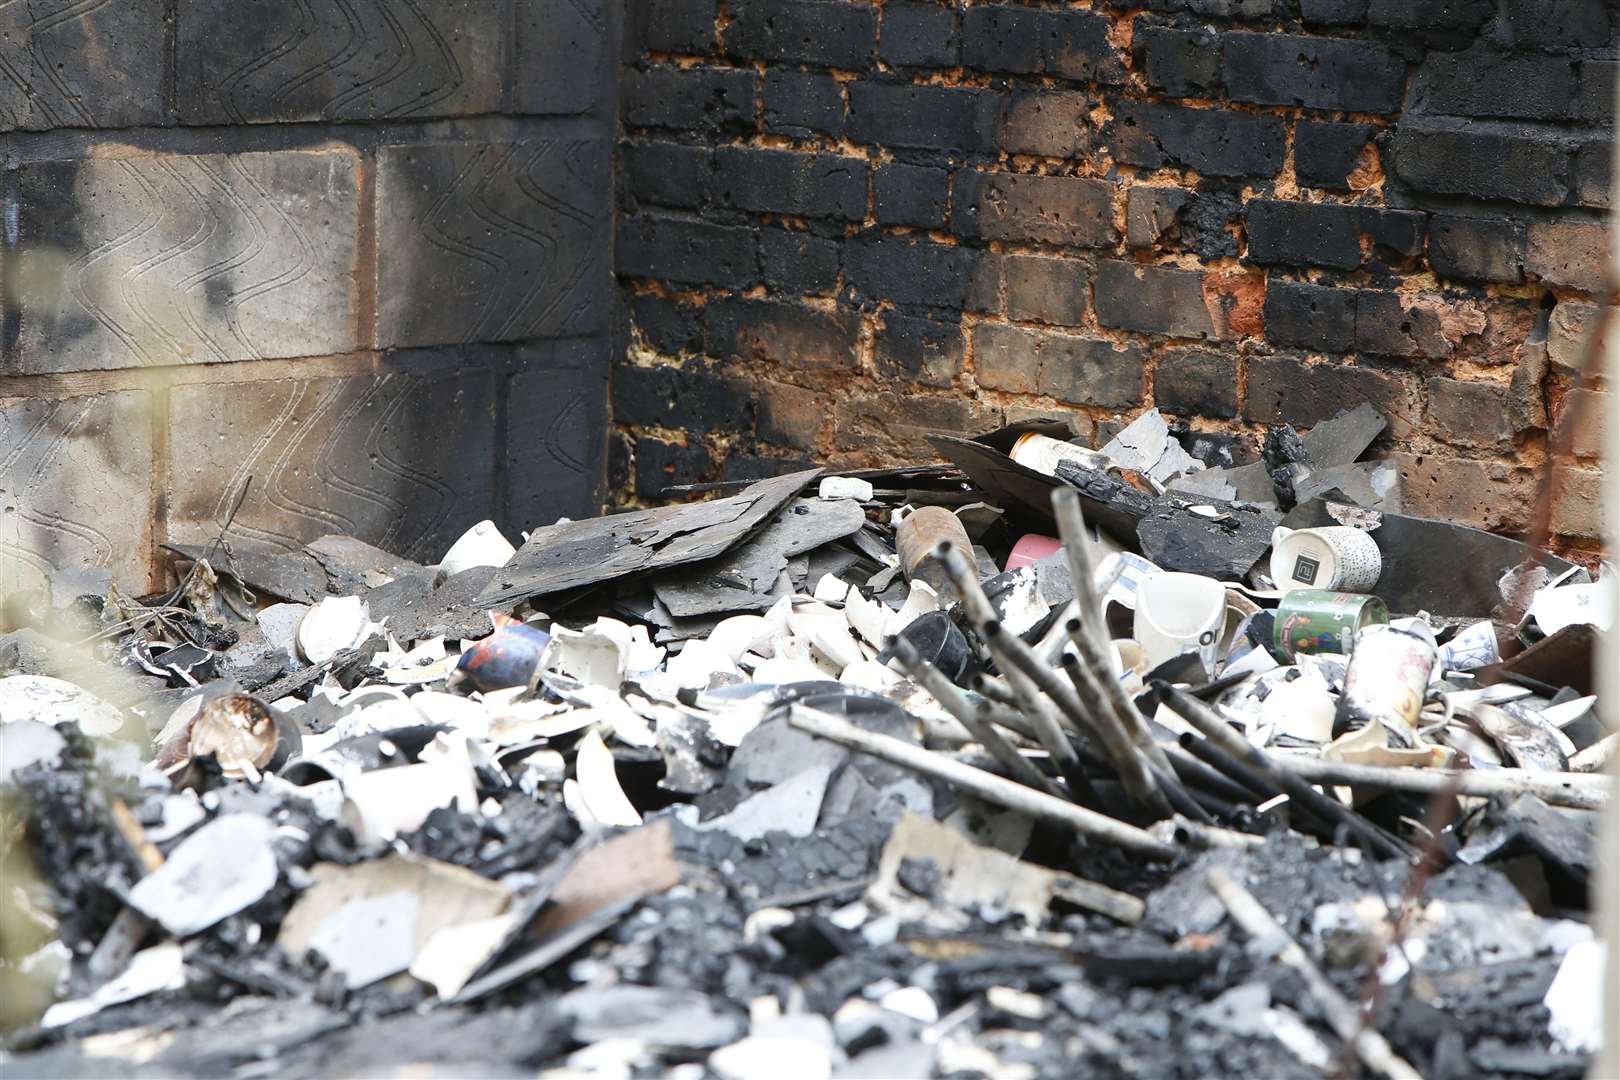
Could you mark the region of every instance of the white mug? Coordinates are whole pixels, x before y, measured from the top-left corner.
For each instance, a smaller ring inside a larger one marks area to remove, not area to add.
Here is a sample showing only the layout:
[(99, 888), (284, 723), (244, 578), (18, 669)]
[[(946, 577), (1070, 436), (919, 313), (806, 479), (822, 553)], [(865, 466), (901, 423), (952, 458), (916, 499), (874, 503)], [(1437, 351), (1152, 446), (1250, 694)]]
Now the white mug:
[(1134, 635), (1146, 655), (1149, 668), (1154, 667), (1189, 650), (1197, 650), (1207, 671), (1212, 670), (1217, 657), (1226, 614), (1226, 589), (1220, 581), (1200, 575), (1183, 573), (1159, 573), (1146, 578), (1137, 589), (1134, 625)]
[(1284, 592), (1294, 589), (1306, 588), (1352, 592), (1366, 592), (1374, 587), (1382, 571), (1381, 553), (1375, 541), (1364, 531), (1346, 525), (1296, 530), (1279, 527), (1273, 531), (1270, 572), (1277, 589)]

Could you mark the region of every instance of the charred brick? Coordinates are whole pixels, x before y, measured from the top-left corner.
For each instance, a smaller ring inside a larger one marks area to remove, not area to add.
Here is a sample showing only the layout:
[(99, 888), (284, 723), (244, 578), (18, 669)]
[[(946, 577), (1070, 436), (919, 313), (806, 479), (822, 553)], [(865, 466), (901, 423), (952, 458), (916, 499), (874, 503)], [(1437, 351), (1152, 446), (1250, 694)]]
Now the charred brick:
[(951, 223), (956, 234), (971, 239), (1039, 242), (1067, 246), (1094, 247), (1111, 245), (1118, 238), (1113, 223), (1109, 182), (1090, 178), (1036, 176), (1019, 174), (967, 172), (956, 175)]
[(1007, 255), (1005, 259), (1006, 294), (1007, 313), (1010, 318), (1070, 326), (1078, 325), (1084, 316), (1088, 276), (1086, 264), (1076, 260), (1017, 255)]
[(1236, 364), (1232, 355), (1200, 350), (1176, 350), (1161, 358), (1154, 370), (1154, 403), (1166, 411), (1180, 415), (1234, 418), (1238, 411), (1238, 392)]
[(884, 3), (879, 41), (879, 56), (888, 64), (899, 66), (934, 67), (955, 67), (960, 61), (960, 43), (957, 13), (954, 7), (930, 3)]
[(1026, 328), (994, 324), (981, 324), (973, 329), (973, 347), (977, 383), (982, 387), (1028, 394), (1036, 392), (1040, 381), (1040, 332)]
[(760, 279), (772, 290), (792, 294), (825, 293), (836, 285), (839, 266), (839, 244), (835, 241), (798, 230), (762, 229), (758, 236)]
[(1420, 191), (1549, 206), (1561, 205), (1568, 196), (1571, 150), (1566, 141), (1558, 134), (1523, 129), (1518, 133), (1431, 127), (1402, 123), (1389, 140), (1389, 161), (1395, 178)]
[(1248, 259), (1255, 263), (1319, 266), (1345, 270), (1357, 269), (1361, 261), (1359, 231), (1362, 208), (1335, 204), (1317, 204), (1255, 198), (1248, 203)]
[(947, 171), (941, 169), (895, 163), (879, 167), (874, 174), (874, 210), (879, 224), (941, 229), (946, 223), (949, 198)]
[(975, 294), (980, 270), (980, 254), (967, 248), (887, 236), (864, 236), (849, 240), (844, 251), (846, 284), (862, 299), (879, 300), (888, 299), (897, 303), (956, 309), (967, 307)]
[(692, 284), (709, 284), (730, 288), (744, 288), (756, 280), (754, 236), (748, 229), (645, 216), (624, 219), (617, 232), (616, 270), (625, 276), (652, 278)]
[(1294, 155), (1296, 179), (1307, 186), (1343, 191), (1350, 190), (1350, 174), (1356, 169), (1373, 130), (1371, 126), (1365, 124), (1300, 121), (1295, 128)]
[(725, 481), (739, 481), (750, 482), (783, 475), (811, 468), (815, 463), (807, 459), (772, 457), (735, 452), (728, 454), (722, 465), (721, 479)]
[(1442, 378), (1428, 380), (1428, 430), (1446, 441), (1457, 445), (1483, 449), (1506, 450), (1512, 446), (1514, 434), (1507, 405), (1507, 388), (1493, 383)]
[(677, 427), (698, 435), (718, 430), (753, 433), (753, 392), (749, 380), (719, 377), (705, 372), (665, 365), (646, 367), (625, 364), (614, 369), (612, 385), (612, 406), (616, 422), (644, 426)]
[(1607, 209), (1610, 205), (1613, 156), (1612, 148), (1607, 137), (1583, 142), (1577, 147), (1574, 160), (1573, 190), (1573, 201), (1582, 206)]
[(1130, 247), (1139, 249), (1152, 248), (1163, 242), (1167, 245), (1173, 245), (1179, 234), (1179, 216), (1192, 197), (1192, 193), (1181, 188), (1137, 184), (1130, 188), (1127, 195), (1127, 242)]
[(837, 135), (842, 133), (844, 122), (844, 106), (842, 90), (838, 82), (828, 75), (793, 71), (773, 70), (766, 73), (763, 89), (763, 122), (765, 130), (798, 138), (807, 138), (816, 134)]
[(1000, 97), (992, 91), (968, 88), (857, 82), (850, 87), (850, 112), (847, 129), (849, 137), (856, 142), (895, 148), (933, 149), (970, 154), (986, 154), (996, 152)]
[(1578, 118), (1605, 126), (1612, 126), (1614, 122), (1616, 72), (1620, 64), (1611, 60), (1582, 60), (1579, 69), (1579, 85), (1575, 107)]
[(1505, 21), (1510, 39), (1516, 47), (1567, 48), (1600, 48), (1612, 46), (1612, 8), (1600, 0), (1505, 0)]
[(1157, 25), (1138, 19), (1133, 34), (1133, 48), (1139, 52), (1149, 85), (1177, 97), (1214, 97), (1222, 90), (1220, 38), (1211, 29), (1186, 30)]
[(628, 69), (622, 89), (622, 114), (627, 125), (692, 131), (742, 133), (753, 128), (755, 113), (755, 76), (753, 72), (729, 69), (654, 67), (646, 69)]
[(1124, 409), (1138, 405), (1143, 399), (1144, 367), (1141, 348), (1133, 345), (1117, 348), (1109, 341), (1062, 334), (1047, 334), (1041, 344), (1040, 392), (1068, 403)]
[(815, 450), (825, 410), (825, 403), (821, 395), (815, 391), (792, 385), (765, 380), (759, 384), (756, 405), (756, 435), (762, 442), (803, 450)]
[(1371, 242), (1374, 258), (1393, 259), (1408, 258), (1422, 253), (1427, 227), (1427, 214), (1415, 211), (1386, 209), (1362, 205), (1359, 209), (1359, 228)]
[(1216, 176), (1272, 176), (1282, 167), (1285, 147), (1285, 127), (1278, 117), (1150, 103), (1121, 102), (1107, 131), (1113, 148), (1122, 162), (1151, 169), (1174, 165), (1195, 169), (1202, 174)]
[(1418, 101), (1424, 111), (1462, 116), (1540, 119), (1563, 119), (1570, 114), (1576, 90), (1575, 66), (1570, 58), (1537, 53), (1507, 53), (1478, 48), (1460, 52), (1430, 52), (1424, 62), (1417, 81)]
[(1431, 296), (1408, 296), (1393, 292), (1359, 289), (1356, 293), (1356, 348), (1363, 353), (1442, 360), (1450, 355), (1458, 338), (1469, 329), (1455, 319), (1458, 312), (1446, 302)]
[(1336, 362), (1311, 365), (1298, 356), (1252, 356), (1248, 361), (1247, 387), (1242, 417), (1252, 423), (1312, 425), (1367, 401), (1390, 419), (1392, 432), (1398, 438), (1410, 435), (1415, 427), (1410, 384), (1403, 374)]
[(1389, 113), (1399, 109), (1405, 76), (1405, 64), (1383, 45), (1337, 38), (1229, 31), (1221, 36), (1223, 77), (1227, 96), (1237, 101), (1369, 113)]
[(695, 208), (704, 204), (708, 197), (712, 172), (711, 154), (707, 148), (673, 143), (648, 141), (628, 144), (623, 151), (621, 159), (631, 194), (637, 202), (677, 208)]
[(640, 31), (640, 45), (650, 51), (681, 53), (702, 53), (710, 50), (714, 43), (714, 25), (717, 13), (717, 0), (651, 0), (635, 5), (635, 15)]
[(1368, 25), (1385, 29), (1415, 31), (1422, 40), (1456, 45), (1473, 37), (1495, 12), (1496, 0), (1369, 0), (1367, 14)]
[(645, 498), (659, 498), (667, 487), (702, 482), (710, 476), (716, 465), (714, 457), (705, 446), (695, 443), (680, 444), (648, 436), (642, 436), (635, 440), (635, 478), (637, 494)]
[(1267, 340), (1273, 344), (1324, 352), (1350, 352), (1355, 344), (1356, 295), (1354, 290), (1313, 285), (1273, 278), (1268, 284), (1264, 312), (1265, 333)]
[(1014, 93), (1008, 105), (1000, 136), (1001, 146), (1009, 153), (1065, 158), (1079, 157), (1089, 153), (1092, 145), (1089, 115), (1093, 101), (1081, 92), (1044, 90), (1032, 92)]
[(964, 356), (964, 338), (962, 328), (958, 323), (906, 316), (889, 311), (874, 336), (874, 360), (880, 374), (935, 386), (950, 386), (961, 372)]
[(660, 353), (673, 354), (702, 350), (702, 333), (699, 309), (694, 305), (680, 302), (653, 294), (641, 294), (630, 297), (630, 309), (634, 326), (646, 343)]
[(709, 351), (717, 356), (748, 361), (766, 361), (806, 370), (854, 368), (858, 363), (857, 348), (860, 326), (858, 317), (852, 312), (827, 312), (789, 302), (746, 299), (716, 300), (705, 306), (703, 315)]
[(1236, 226), (1244, 219), (1244, 205), (1241, 195), (1237, 192), (1208, 187), (1195, 193), (1180, 217), (1180, 246), (1204, 259), (1235, 257), (1239, 254)]
[(1300, 0), (1300, 8), (1303, 21), (1309, 26), (1359, 26), (1367, 20), (1368, 0)]
[(1219, 337), (1204, 296), (1201, 271), (1137, 265), (1117, 260), (1106, 260), (1099, 263), (1094, 285), (1094, 301), (1098, 320), (1103, 326), (1183, 337)]
[(872, 64), (876, 39), (876, 9), (864, 4), (818, 0), (738, 0), (729, 5), (732, 18), (722, 35), (728, 55), (752, 59), (798, 61), (846, 69), (865, 69)]
[(1525, 228), (1522, 223), (1499, 217), (1479, 218), (1436, 215), (1430, 222), (1427, 252), (1431, 267), (1439, 277), (1454, 280), (1515, 283), (1522, 281), (1526, 242)]
[(827, 154), (807, 154), (789, 151), (721, 147), (715, 151), (714, 196), (719, 204), (744, 210), (858, 221), (865, 216), (867, 188), (867, 164), (863, 159)]
[(1116, 82), (1123, 81), (1123, 64), (1108, 36), (1108, 18), (1093, 12), (1039, 9), (994, 5), (977, 5), (967, 8), (963, 21), (963, 61), (966, 66), (990, 71), (1023, 74), (1047, 74), (1085, 81)]

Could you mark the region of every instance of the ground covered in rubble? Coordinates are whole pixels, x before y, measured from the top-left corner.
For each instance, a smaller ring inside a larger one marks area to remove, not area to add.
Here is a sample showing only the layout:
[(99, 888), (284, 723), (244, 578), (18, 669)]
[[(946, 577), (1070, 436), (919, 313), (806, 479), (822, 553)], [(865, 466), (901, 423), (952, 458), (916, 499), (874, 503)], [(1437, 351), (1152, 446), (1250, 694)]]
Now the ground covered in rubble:
[[(517, 550), (484, 522), (430, 568), (339, 536), (288, 553), (225, 542), (174, 550), (174, 589), (132, 600), (93, 574), (60, 574), (36, 595), (8, 598), (0, 647), (0, 1068), (15, 1076), (533, 1076), (848, 1077), (1581, 1076), (1594, 1046), (1601, 946), (1587, 927), (1593, 832), (1614, 737), (1590, 690), (1595, 600), (1613, 580), (1481, 532), (1405, 516), (1380, 464), (1357, 461), (1383, 420), (1364, 409), (1297, 436), (1277, 430), (1252, 466), (1149, 417), (1101, 449), (1057, 446), (1039, 469), (1011, 452), (1039, 423), (944, 447), (951, 464), (829, 478), (805, 472), (719, 493), (719, 499), (538, 528)], [(1281, 624), (1304, 602), (1270, 573), (1290, 529), (1373, 550), (1353, 632), (1304, 643)], [(1213, 593), (1214, 623), (1181, 636), (1165, 624)], [(1469, 555), (1467, 570), (1435, 582), (1435, 538)], [(1393, 643), (1423, 660), (1415, 670), (1385, 663)]]

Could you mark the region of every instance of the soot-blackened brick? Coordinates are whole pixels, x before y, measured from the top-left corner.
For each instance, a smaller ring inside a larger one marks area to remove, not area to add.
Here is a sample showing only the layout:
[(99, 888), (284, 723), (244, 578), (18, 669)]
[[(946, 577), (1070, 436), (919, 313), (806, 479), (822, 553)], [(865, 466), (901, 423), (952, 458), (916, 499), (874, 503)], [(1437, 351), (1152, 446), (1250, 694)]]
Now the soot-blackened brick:
[(1376, 260), (1396, 261), (1418, 255), (1422, 252), (1426, 235), (1428, 214), (1416, 211), (1392, 210), (1368, 206), (1358, 207), (1360, 214), (1359, 226), (1372, 246), (1371, 256)]
[(961, 372), (964, 356), (964, 335), (960, 323), (907, 316), (888, 311), (874, 337), (874, 360), (880, 374), (935, 386), (950, 386)]
[(1021, 74), (1047, 74), (1088, 81), (1115, 82), (1123, 80), (1123, 65), (1108, 36), (1109, 21), (1103, 16), (1089, 11), (1048, 10), (996, 5), (976, 5), (967, 9), (963, 18), (963, 64), (974, 69)]
[(1121, 162), (1153, 169), (1177, 164), (1211, 176), (1271, 176), (1281, 168), (1285, 149), (1284, 122), (1278, 117), (1150, 103), (1122, 102), (1115, 108), (1115, 117), (1108, 129), (1108, 137)]
[(1070, 326), (1078, 325), (1084, 316), (1088, 275), (1086, 264), (1077, 260), (1017, 255), (1007, 255), (1004, 261), (1007, 313), (1010, 318)]
[(1505, 20), (1511, 41), (1516, 47), (1567, 48), (1601, 48), (1611, 45), (1613, 11), (1611, 7), (1600, 0), (1506, 0)]
[(1420, 357), (1432, 360), (1446, 359), (1453, 348), (1453, 339), (1464, 329), (1459, 325), (1448, 326), (1448, 318), (1454, 322), (1456, 313), (1445, 302), (1431, 296), (1408, 297), (1398, 293), (1370, 290), (1356, 290), (1356, 350), (1365, 353), (1402, 357)]
[(981, 324), (973, 329), (973, 345), (976, 379), (980, 387), (1029, 394), (1037, 392), (1040, 378), (1040, 345), (1043, 335), (1035, 330), (1020, 327), (994, 324)]
[(1578, 205), (1597, 208), (1609, 208), (1611, 199), (1613, 154), (1608, 138), (1597, 138), (1578, 144), (1574, 160), (1573, 187), (1573, 201)]
[(612, 380), (612, 407), (616, 423), (683, 429), (690, 433), (701, 434), (716, 430), (753, 432), (753, 388), (749, 380), (719, 377), (705, 372), (663, 365), (650, 367), (622, 364), (614, 369)]
[(723, 358), (776, 363), (803, 370), (848, 369), (858, 366), (857, 344), (860, 328), (858, 316), (848, 311), (828, 312), (789, 302), (746, 299), (715, 300), (703, 308), (709, 352)]
[(1110, 341), (1049, 332), (1042, 339), (1039, 391), (1065, 402), (1115, 409), (1132, 408), (1143, 399), (1144, 366), (1142, 350), (1136, 345), (1117, 347)]
[(1483, 449), (1506, 450), (1512, 447), (1514, 432), (1507, 401), (1508, 388), (1501, 384), (1433, 377), (1427, 384), (1429, 432), (1453, 444)]
[(703, 346), (699, 307), (653, 294), (640, 294), (630, 297), (631, 316), (635, 327), (650, 347), (663, 354), (677, 354), (690, 351), (700, 351)]
[(1367, 401), (1390, 419), (1396, 436), (1409, 435), (1413, 429), (1411, 393), (1407, 378), (1401, 374), (1335, 362), (1311, 365), (1298, 356), (1252, 356), (1248, 361), (1248, 376), (1242, 416), (1252, 423), (1312, 425)]
[(704, 204), (708, 197), (712, 170), (711, 152), (704, 147), (664, 142), (647, 141), (628, 144), (624, 149), (621, 158), (631, 194), (637, 202), (677, 208), (695, 208)]
[(1098, 264), (1094, 287), (1094, 302), (1099, 322), (1104, 326), (1184, 337), (1216, 337), (1216, 329), (1203, 295), (1203, 272), (1152, 266), (1138, 266), (1124, 261), (1104, 260)]
[(1614, 117), (1616, 73), (1620, 63), (1610, 60), (1584, 60), (1580, 63), (1578, 97), (1575, 108), (1578, 117), (1589, 122), (1609, 126), (1613, 125)]
[(1111, 245), (1118, 237), (1113, 224), (1109, 182), (1097, 179), (998, 173), (960, 172), (955, 177), (952, 215), (953, 227), (957, 234), (969, 239), (1038, 242), (1065, 246), (1094, 247)]
[(805, 139), (816, 134), (837, 135), (842, 133), (844, 118), (844, 104), (841, 85), (829, 75), (785, 70), (770, 70), (765, 76), (763, 90), (763, 124), (767, 131)]
[(1221, 52), (1219, 38), (1210, 28), (1191, 30), (1155, 25), (1139, 18), (1133, 33), (1133, 48), (1139, 52), (1149, 85), (1176, 97), (1214, 97), (1221, 91)]
[(1301, 121), (1295, 125), (1294, 154), (1296, 179), (1306, 186), (1342, 191), (1351, 190), (1350, 174), (1356, 170), (1373, 129), (1366, 124)]
[(879, 42), (879, 55), (886, 63), (897, 66), (934, 67), (954, 67), (959, 63), (960, 47), (958, 16), (955, 6), (945, 6), (935, 3), (887, 3), (883, 6)]
[(1179, 415), (1231, 418), (1238, 414), (1238, 392), (1236, 362), (1231, 355), (1202, 350), (1176, 350), (1161, 358), (1154, 370), (1154, 403), (1160, 408)]
[(1299, 0), (1302, 19), (1309, 26), (1318, 27), (1356, 26), (1366, 22), (1369, 0)]
[(635, 5), (634, 17), (640, 30), (640, 45), (649, 51), (680, 53), (702, 53), (712, 49), (714, 42), (714, 26), (717, 13), (717, 0), (653, 0)]
[(714, 471), (716, 463), (710, 451), (700, 443), (680, 444), (648, 436), (642, 436), (635, 440), (635, 477), (637, 495), (646, 498), (658, 498), (667, 487), (701, 482)]
[(901, 237), (868, 235), (852, 239), (846, 243), (844, 254), (846, 284), (862, 299), (875, 300), (889, 299), (897, 303), (953, 309), (967, 308), (978, 293), (981, 255), (972, 249)]
[(943, 169), (894, 163), (879, 167), (874, 173), (874, 208), (876, 220), (881, 224), (927, 228), (942, 228), (946, 222), (949, 200), (948, 173)]
[(838, 273), (840, 245), (834, 240), (797, 230), (766, 228), (758, 233), (760, 279), (773, 291), (792, 294), (826, 293), (835, 287)]
[(1526, 239), (1524, 223), (1500, 217), (1481, 218), (1437, 215), (1430, 221), (1427, 254), (1432, 269), (1440, 278), (1471, 281), (1517, 283), (1522, 281)]
[(757, 279), (754, 234), (745, 228), (714, 225), (641, 215), (622, 220), (617, 231), (616, 269), (622, 275), (693, 284), (710, 284), (727, 288), (745, 288)]
[(755, 74), (750, 71), (710, 68), (680, 69), (660, 66), (641, 70), (628, 68), (622, 87), (622, 115), (627, 125), (711, 132), (742, 133), (752, 129), (755, 115)]
[(1425, 59), (1417, 81), (1417, 102), (1421, 111), (1460, 116), (1562, 120), (1572, 112), (1577, 84), (1574, 62), (1570, 58), (1538, 53), (1508, 53), (1478, 48), (1459, 52), (1430, 52)]
[(1126, 240), (1130, 247), (1140, 249), (1153, 248), (1162, 241), (1169, 245), (1174, 243), (1179, 234), (1179, 217), (1193, 195), (1187, 189), (1136, 184), (1130, 188), (1127, 195), (1126, 221), (1127, 225)]
[(1313, 108), (1372, 113), (1395, 112), (1400, 106), (1406, 65), (1383, 45), (1337, 38), (1231, 31), (1222, 35), (1223, 75), (1227, 95), (1234, 100), (1273, 105), (1295, 105)]
[(1390, 137), (1388, 158), (1393, 176), (1404, 184), (1423, 192), (1505, 200), (1539, 206), (1560, 206), (1569, 195), (1571, 147), (1559, 133), (1523, 128), (1506, 131), (1486, 131), (1424, 126), (1403, 122)]
[(1456, 47), (1471, 39), (1495, 12), (1497, 0), (1368, 0), (1367, 24), (1382, 29), (1416, 31), (1424, 41)]
[(1235, 227), (1244, 217), (1244, 204), (1240, 193), (1206, 186), (1203, 190), (1196, 192), (1188, 206), (1182, 211), (1180, 219), (1180, 246), (1204, 259), (1217, 259), (1238, 256), (1239, 250)]
[(998, 94), (982, 89), (857, 82), (850, 87), (850, 112), (847, 128), (848, 136), (855, 142), (894, 148), (929, 149), (971, 154), (996, 153), (1001, 101)]
[(1329, 267), (1344, 270), (1357, 269), (1361, 260), (1359, 229), (1361, 208), (1335, 204), (1316, 204), (1254, 198), (1248, 204), (1248, 259), (1254, 263)]
[(731, 20), (722, 34), (727, 54), (751, 59), (799, 61), (844, 69), (865, 69), (871, 65), (876, 45), (876, 9), (866, 4), (820, 0), (737, 0), (729, 5)]
[(1268, 284), (1264, 312), (1265, 336), (1272, 344), (1324, 352), (1349, 352), (1355, 347), (1356, 290), (1312, 285), (1273, 278)]
[(1089, 114), (1094, 102), (1085, 93), (1072, 91), (1042, 90), (1014, 93), (1008, 104), (1000, 135), (1001, 147), (1010, 154), (1027, 154), (1064, 158), (1082, 157), (1089, 153), (1092, 145)]
[(714, 197), (719, 204), (744, 210), (860, 221), (865, 215), (867, 187), (867, 164), (863, 159), (829, 154), (806, 154), (788, 151), (722, 147), (715, 151)]

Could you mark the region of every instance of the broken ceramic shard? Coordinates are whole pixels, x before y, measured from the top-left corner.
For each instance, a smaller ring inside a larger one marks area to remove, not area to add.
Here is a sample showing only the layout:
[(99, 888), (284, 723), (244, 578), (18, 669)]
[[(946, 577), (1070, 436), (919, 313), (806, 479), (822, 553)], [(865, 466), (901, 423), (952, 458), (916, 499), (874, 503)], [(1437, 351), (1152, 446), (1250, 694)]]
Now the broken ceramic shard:
[(223, 814), (187, 837), (158, 868), (137, 882), (128, 895), (131, 906), (178, 938), (191, 936), (256, 903), (274, 886), (280, 873), (272, 844), (273, 828), (268, 820), (253, 813)]

